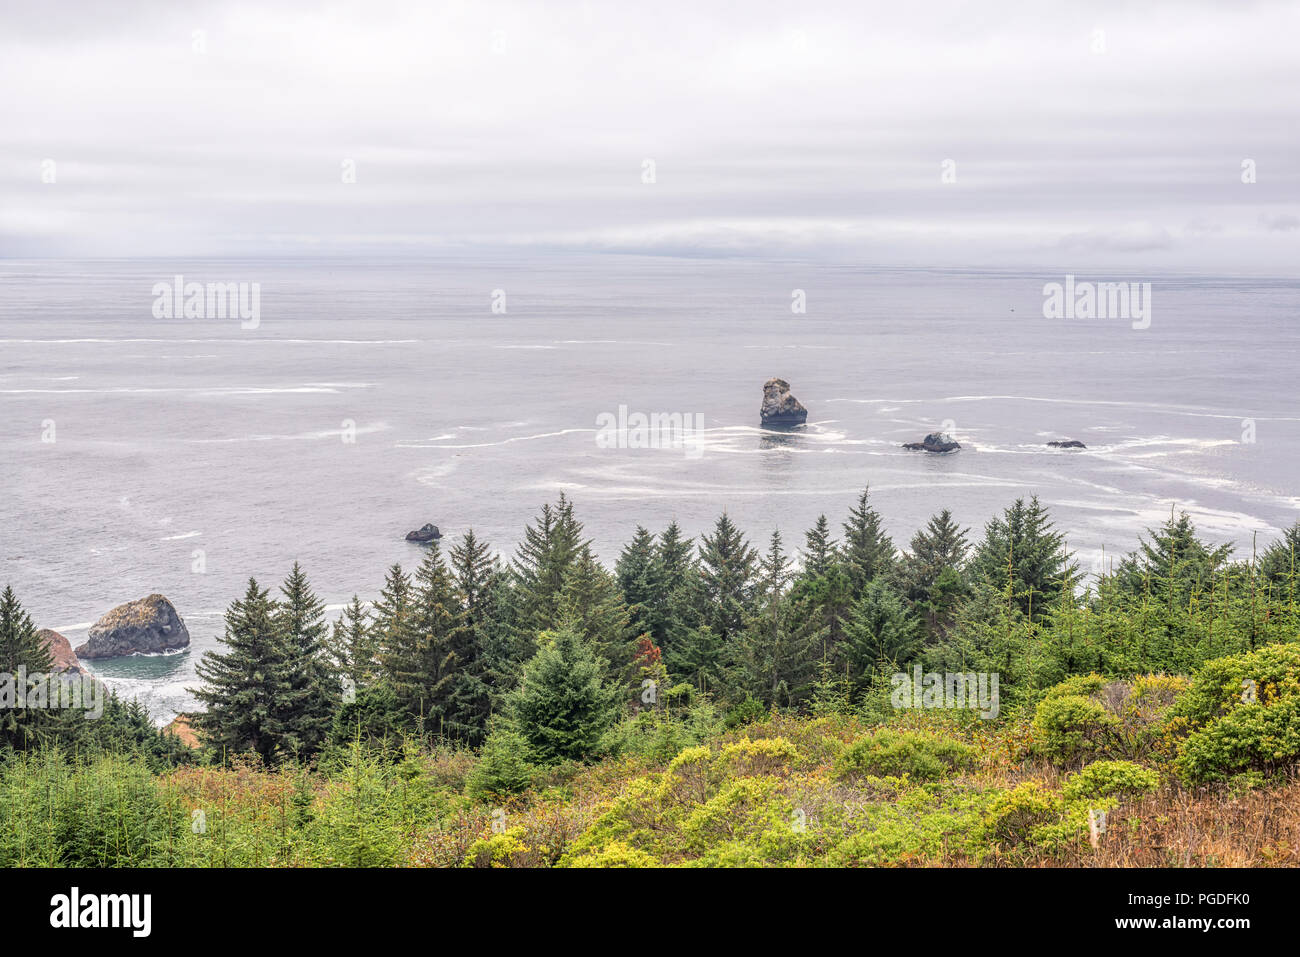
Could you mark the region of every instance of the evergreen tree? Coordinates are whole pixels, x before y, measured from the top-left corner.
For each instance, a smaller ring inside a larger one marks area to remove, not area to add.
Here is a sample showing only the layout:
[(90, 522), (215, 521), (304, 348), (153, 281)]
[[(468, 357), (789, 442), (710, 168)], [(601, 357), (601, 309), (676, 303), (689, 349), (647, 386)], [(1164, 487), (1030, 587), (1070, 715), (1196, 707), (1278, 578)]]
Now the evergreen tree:
[[(32, 680), (43, 680), (53, 668), (52, 652), (39, 637), (29, 615), (22, 606), (11, 586), (7, 585), (0, 597), (0, 686), (9, 683), (8, 689), (0, 692), (0, 697), (14, 696), (0, 708), (0, 742), (22, 750), (34, 743), (43, 728), (52, 723), (36, 709), (24, 707)], [(24, 669), (28, 677), (20, 682), (20, 669)]]
[(379, 669), (379, 650), (366, 608), (355, 593), (351, 601), (343, 610), (339, 618), (334, 622), (332, 635), (326, 645), (326, 657), (330, 667), (340, 685), (349, 684), (353, 691), (368, 686), (376, 680)]
[(1045, 508), (1034, 495), (1028, 502), (1021, 498), (986, 525), (985, 534), (972, 561), (972, 574), (999, 591), (1023, 613), (1035, 622), (1069, 583), (1077, 579), (1078, 567), (1065, 546), (1064, 536), (1056, 531)]
[(396, 562), (388, 570), (379, 600), (373, 604), (370, 624), (371, 640), (381, 664), (381, 671), (387, 668), (383, 658), (393, 649), (407, 647), (411, 640), (414, 598), (411, 579)]
[(1209, 590), (1216, 574), (1226, 565), (1233, 549), (1231, 545), (1211, 547), (1197, 539), (1195, 527), (1186, 511), (1172, 516), (1158, 529), (1148, 529), (1148, 538), (1141, 539), (1137, 550), (1122, 561), (1116, 573), (1123, 589), (1131, 596), (1147, 596), (1172, 607), (1175, 603), (1185, 601), (1191, 594)]
[(281, 701), (289, 694), (293, 679), (287, 644), (276, 621), (276, 603), (250, 578), (244, 597), (232, 603), (225, 614), (225, 633), (219, 642), (228, 649), (225, 653), (208, 651), (195, 668), (203, 684), (198, 689), (189, 689), (206, 708), (193, 716), (205, 742), (226, 753), (254, 751), (269, 763), (291, 755), (294, 746), (282, 721)]
[(845, 537), (842, 549), (843, 560), (850, 580), (854, 599), (858, 596), (867, 582), (893, 571), (896, 560), (896, 551), (891, 539), (884, 531), (881, 517), (877, 511), (869, 505), (869, 487), (865, 487), (843, 528)]
[(569, 572), (587, 543), (583, 538), (583, 527), (574, 517), (572, 504), (562, 492), (556, 505), (545, 504), (536, 523), (527, 527), (512, 567), (516, 589), (514, 608), (516, 618), (515, 625), (519, 630), (532, 634), (555, 627), (560, 619), (561, 595)]
[(607, 679), (624, 683), (633, 679), (632, 664), (636, 634), (615, 578), (603, 569), (588, 546), (583, 545), (568, 572), (561, 597), (561, 620), (576, 630), (579, 635), (608, 665)]
[(597, 755), (601, 737), (614, 725), (626, 704), (626, 691), (604, 679), (606, 665), (571, 627), (544, 634), (538, 654), (525, 666), (521, 684), (507, 698), (507, 709), (511, 724), (527, 742), (534, 761), (540, 764), (553, 764), (565, 760), (587, 760)]
[(299, 563), (295, 562), (281, 589), (283, 598), (274, 608), (274, 617), (287, 647), (288, 686), (277, 704), (276, 721), (284, 730), (287, 747), (294, 752), (305, 755), (314, 754), (323, 745), (336, 707), (340, 699), (339, 686), (332, 680), (325, 657), (324, 643), (328, 632), (323, 605), (313, 591)]
[(806, 543), (804, 555), (803, 570), (804, 577), (814, 579), (825, 576), (837, 561), (837, 544), (832, 537), (827, 517), (823, 513), (818, 518), (813, 528), (806, 533), (805, 538)]
[(644, 526), (637, 526), (632, 541), (625, 546), (615, 566), (615, 574), (635, 630), (639, 634), (655, 635), (661, 626), (658, 620), (662, 613), (661, 573), (654, 537)]
[(951, 623), (957, 604), (967, 591), (962, 570), (968, 549), (967, 529), (961, 529), (953, 520), (949, 510), (945, 509), (929, 519), (925, 528), (918, 530), (911, 540), (909, 553), (903, 558), (901, 571), (905, 597), (921, 615), (931, 636), (940, 637)]
[(816, 659), (811, 651), (815, 627), (796, 611), (786, 597), (786, 587), (792, 576), (779, 531), (773, 531), (768, 551), (761, 562), (757, 612), (749, 622), (733, 653), (740, 685), (766, 706), (791, 706), (809, 695), (815, 672)]
[(918, 623), (908, 615), (902, 599), (886, 582), (877, 580), (866, 583), (847, 623), (843, 657), (855, 691), (863, 691), (870, 685), (873, 675), (889, 675), (895, 673), (919, 651)]
[(752, 610), (755, 586), (754, 577), (757, 554), (725, 512), (716, 521), (713, 536), (704, 535), (700, 548), (700, 574), (705, 605), (703, 621), (725, 645), (742, 632), (747, 614)]
[(399, 630), (394, 639), (382, 652), (382, 661), (398, 703), (421, 730), (442, 731), (459, 661), (457, 643), (465, 636), (462, 624), (460, 601), (453, 581), (442, 558), (438, 541), (429, 545), (416, 575), (410, 606), (409, 627)]

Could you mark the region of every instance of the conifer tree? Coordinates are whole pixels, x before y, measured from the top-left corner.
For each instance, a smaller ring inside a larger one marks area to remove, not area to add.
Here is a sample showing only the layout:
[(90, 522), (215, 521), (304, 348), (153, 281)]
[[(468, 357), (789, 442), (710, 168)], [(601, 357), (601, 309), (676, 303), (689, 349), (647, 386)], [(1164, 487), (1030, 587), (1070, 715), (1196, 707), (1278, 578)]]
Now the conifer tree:
[[(7, 585), (0, 597), (0, 682), (11, 682), (8, 693), (15, 697), (0, 709), (0, 742), (22, 750), (33, 743), (50, 721), (36, 709), (19, 706), (18, 695), (23, 695), (21, 704), (25, 705), (31, 679), (39, 680), (50, 672), (53, 664), (51, 651), (39, 637), (29, 615), (22, 606), (11, 586)], [(24, 668), (29, 680), (20, 683), (20, 669)]]
[(448, 714), (448, 705), (453, 696), (454, 682), (462, 654), (469, 655), (460, 645), (469, 636), (463, 628), (460, 601), (452, 577), (443, 561), (438, 541), (431, 542), (416, 573), (410, 605), (409, 627), (400, 630), (395, 639), (383, 651), (383, 662), (398, 703), (421, 729), (441, 733)]
[(740, 685), (766, 706), (791, 706), (810, 695), (817, 660), (811, 649), (816, 625), (797, 613), (787, 598), (786, 587), (792, 576), (779, 531), (773, 531), (768, 551), (761, 561), (756, 612), (748, 621), (746, 630), (736, 643), (733, 653)]
[(296, 753), (310, 755), (319, 750), (327, 735), (333, 712), (341, 697), (339, 685), (332, 680), (325, 657), (324, 642), (328, 632), (323, 605), (313, 591), (299, 563), (295, 561), (291, 571), (281, 588), (283, 599), (275, 605), (274, 616), (287, 647), (288, 687), (278, 703), (277, 720), (284, 730), (287, 746)]
[(813, 579), (825, 576), (837, 560), (837, 545), (832, 536), (828, 519), (823, 513), (818, 518), (813, 528), (806, 532), (803, 568), (803, 577)]
[(225, 635), (218, 641), (228, 649), (224, 652), (207, 651), (196, 667), (202, 686), (190, 691), (206, 708), (193, 716), (205, 742), (226, 753), (253, 751), (269, 763), (292, 755), (293, 744), (282, 721), (281, 703), (289, 692), (293, 678), (282, 629), (277, 625), (275, 604), (251, 577), (243, 598), (232, 603), (225, 614)]
[(715, 524), (713, 535), (704, 535), (700, 548), (700, 574), (705, 605), (703, 621), (725, 645), (743, 631), (746, 616), (752, 609), (755, 586), (754, 577), (757, 554), (724, 511)]
[(601, 738), (618, 719), (628, 699), (625, 690), (605, 680), (606, 665), (571, 627), (543, 634), (538, 654), (525, 666), (520, 686), (507, 697), (507, 709), (511, 725), (528, 743), (531, 756), (538, 764), (553, 764), (565, 760), (587, 760), (597, 755)]
[(632, 662), (637, 635), (615, 578), (602, 568), (588, 545), (583, 544), (567, 574), (560, 604), (561, 620), (576, 630), (579, 635), (608, 665), (607, 679), (625, 683), (633, 678)]
[(868, 582), (859, 598), (847, 623), (843, 657), (848, 666), (847, 672), (857, 691), (865, 690), (874, 674), (891, 675), (909, 661), (919, 649), (918, 623), (908, 615), (901, 597), (885, 582), (876, 580)]
[(1077, 579), (1078, 567), (1065, 545), (1064, 536), (1056, 531), (1046, 510), (1034, 495), (1027, 503), (1022, 497), (986, 525), (985, 535), (972, 560), (972, 573), (992, 587), (999, 590), (1023, 613), (1036, 622), (1069, 581)]
[(525, 528), (523, 540), (519, 546), (512, 567), (516, 589), (514, 608), (516, 628), (531, 634), (555, 627), (559, 620), (561, 596), (567, 576), (586, 542), (583, 538), (583, 527), (574, 517), (572, 504), (562, 492), (556, 505), (545, 504), (536, 523)]
[(967, 529), (960, 529), (947, 508), (929, 519), (924, 528), (917, 531), (911, 540), (909, 553), (903, 557), (901, 569), (904, 595), (925, 621), (927, 632), (936, 639), (950, 626), (957, 604), (968, 590), (962, 571), (968, 549)]
[(869, 505), (869, 486), (864, 488), (855, 507), (851, 509), (848, 521), (844, 523), (844, 542), (841, 550), (846, 570), (850, 580), (854, 599), (858, 596), (867, 582), (893, 571), (896, 560), (896, 550), (890, 537), (884, 532), (882, 519), (878, 512)]
[(368, 686), (376, 680), (379, 668), (378, 656), (379, 650), (366, 607), (355, 593), (351, 601), (343, 610), (339, 618), (333, 624), (332, 634), (326, 645), (326, 654), (330, 667), (339, 683), (348, 682), (354, 691)]

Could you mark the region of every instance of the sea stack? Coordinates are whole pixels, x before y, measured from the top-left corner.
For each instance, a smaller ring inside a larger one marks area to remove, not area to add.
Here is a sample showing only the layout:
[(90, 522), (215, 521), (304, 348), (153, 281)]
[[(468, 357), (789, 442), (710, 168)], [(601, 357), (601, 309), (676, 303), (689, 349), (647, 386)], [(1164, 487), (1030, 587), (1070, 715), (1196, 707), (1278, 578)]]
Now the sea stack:
[(83, 669), (68, 639), (52, 629), (41, 629), (36, 632), (36, 637), (49, 649), (52, 660), (52, 671), (56, 673), (66, 673), (70, 675), (79, 675), (83, 674)]
[(770, 378), (763, 386), (763, 400), (760, 413), (762, 427), (769, 429), (790, 429), (805, 424), (808, 412), (806, 408), (794, 397), (790, 394), (789, 385), (785, 380), (778, 378)]
[(1062, 440), (1060, 441), (1049, 441), (1047, 445), (1054, 448), (1073, 449), (1085, 449), (1086, 445), (1082, 442), (1077, 440)]
[(190, 637), (184, 622), (170, 601), (158, 593), (116, 607), (104, 615), (89, 629), (87, 641), (76, 648), (76, 655), (86, 660), (127, 656), (134, 654), (157, 654), (181, 649), (189, 645)]
[(934, 453), (945, 453), (961, 449), (961, 445), (953, 439), (947, 433), (935, 432), (927, 435), (922, 442), (906, 443), (903, 448), (911, 450), (919, 450)]
[(408, 532), (405, 538), (406, 541), (424, 544), (439, 539), (441, 536), (440, 529), (431, 523), (427, 523), (419, 529)]

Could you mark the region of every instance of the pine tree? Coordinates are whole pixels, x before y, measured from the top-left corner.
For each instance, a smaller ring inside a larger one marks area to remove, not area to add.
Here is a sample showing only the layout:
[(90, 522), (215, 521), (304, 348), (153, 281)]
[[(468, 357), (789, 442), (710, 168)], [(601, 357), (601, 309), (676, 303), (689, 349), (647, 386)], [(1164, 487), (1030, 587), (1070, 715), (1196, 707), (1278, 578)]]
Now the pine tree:
[(896, 561), (896, 551), (891, 539), (884, 531), (881, 517), (877, 511), (868, 504), (869, 486), (864, 489), (843, 528), (845, 537), (842, 549), (843, 560), (850, 580), (854, 599), (858, 596), (867, 582), (892, 572)]
[(1198, 540), (1195, 527), (1187, 512), (1172, 515), (1159, 529), (1148, 529), (1148, 537), (1141, 540), (1138, 549), (1123, 560), (1116, 572), (1123, 588), (1131, 596), (1147, 595), (1163, 601), (1169, 607), (1186, 600), (1192, 593), (1209, 590), (1216, 574), (1227, 564), (1233, 549), (1229, 543), (1214, 548)]
[(803, 565), (803, 576), (812, 579), (825, 576), (837, 560), (837, 544), (832, 537), (827, 517), (823, 513), (818, 518), (813, 528), (806, 533), (805, 538), (806, 542)]
[(398, 703), (422, 730), (442, 732), (462, 651), (458, 646), (468, 636), (462, 626), (461, 605), (454, 582), (442, 558), (438, 541), (429, 545), (415, 578), (410, 606), (409, 627), (400, 630), (393, 641), (383, 649), (382, 659)]
[(815, 674), (816, 659), (811, 650), (815, 629), (802, 615), (797, 614), (786, 596), (786, 587), (792, 576), (779, 531), (774, 531), (770, 540), (769, 550), (761, 561), (756, 613), (749, 621), (733, 652), (739, 684), (766, 706), (791, 706), (810, 695)]
[(953, 520), (949, 510), (945, 509), (929, 519), (925, 528), (918, 530), (911, 540), (909, 553), (904, 556), (901, 567), (904, 596), (922, 616), (929, 634), (937, 638), (950, 626), (957, 604), (967, 591), (962, 570), (968, 549), (967, 529), (961, 529)]
[(570, 569), (587, 543), (583, 538), (583, 527), (574, 517), (572, 504), (562, 492), (556, 506), (545, 504), (536, 523), (527, 527), (512, 566), (517, 594), (515, 604), (516, 628), (532, 634), (555, 627), (559, 620), (561, 594)]
[(16, 675), (19, 667), (24, 667), (29, 674), (49, 672), (53, 665), (52, 655), (48, 646), (40, 639), (28, 613), (23, 608), (11, 586), (7, 585), (0, 597), (0, 674)]
[(658, 536), (656, 559), (657, 577), (654, 584), (657, 589), (656, 601), (660, 608), (659, 619), (652, 631), (652, 637), (666, 656), (676, 640), (701, 624), (704, 599), (703, 585), (694, 553), (693, 540), (682, 536), (680, 526), (674, 521)]
[(1045, 508), (1034, 495), (1028, 502), (1021, 498), (986, 525), (985, 535), (971, 563), (973, 575), (1000, 591), (1023, 613), (1036, 622), (1069, 581), (1077, 579), (1078, 567), (1065, 546), (1064, 536), (1056, 531)]
[(700, 573), (704, 599), (704, 621), (725, 645), (744, 630), (746, 616), (752, 609), (755, 586), (754, 577), (757, 554), (724, 511), (716, 522), (712, 536), (704, 535), (700, 548)]
[(553, 764), (565, 760), (587, 760), (597, 755), (601, 738), (617, 720), (626, 704), (626, 691), (604, 679), (606, 665), (571, 627), (544, 634), (539, 652), (525, 667), (521, 684), (507, 697), (507, 709), (511, 725), (528, 743), (532, 759), (539, 764)]
[(846, 637), (843, 656), (848, 673), (856, 691), (865, 690), (871, 683), (872, 676), (893, 674), (919, 651), (918, 623), (908, 615), (901, 597), (883, 581), (875, 580), (865, 586), (846, 625)]
[(284, 730), (288, 747), (296, 753), (313, 755), (323, 744), (340, 697), (338, 685), (331, 680), (324, 650), (324, 642), (328, 632), (323, 605), (312, 590), (309, 581), (296, 560), (281, 589), (284, 598), (275, 606), (274, 618), (287, 645), (286, 654), (289, 670), (288, 687), (278, 703), (276, 719)]
[(227, 753), (253, 751), (269, 763), (291, 755), (294, 746), (281, 720), (281, 703), (292, 685), (292, 670), (282, 630), (276, 623), (276, 605), (251, 577), (244, 597), (232, 603), (225, 614), (225, 633), (219, 642), (228, 649), (225, 653), (208, 651), (195, 668), (203, 685), (190, 691), (206, 708), (193, 716), (205, 742)]
[(339, 618), (333, 624), (332, 636), (326, 644), (326, 656), (330, 667), (340, 684), (349, 683), (354, 691), (368, 686), (376, 680), (379, 670), (379, 650), (366, 607), (355, 593), (351, 601), (343, 610)]
[(662, 614), (661, 573), (653, 534), (642, 526), (637, 526), (632, 540), (625, 546), (615, 566), (615, 574), (635, 630), (639, 634), (655, 635), (660, 626), (658, 620)]
[(472, 745), (480, 744), (486, 736), (488, 720), (493, 710), (493, 679), (490, 656), (495, 634), (503, 633), (505, 623), (494, 596), (495, 584), (504, 577), (489, 544), (478, 539), (470, 529), (466, 531), (451, 553), (450, 569), (459, 595), (463, 617), (456, 645), (459, 665), (450, 699), (447, 704), (446, 731)]
[(624, 683), (633, 679), (632, 661), (637, 634), (615, 578), (602, 568), (588, 545), (583, 545), (567, 574), (560, 601), (560, 618), (570, 627), (608, 664), (607, 679)]
[(381, 664), (381, 674), (387, 670), (383, 660), (389, 649), (404, 647), (409, 644), (412, 625), (414, 598), (411, 579), (396, 562), (388, 570), (380, 599), (373, 604), (370, 624), (371, 638)]
[[(31, 681), (45, 679), (53, 667), (52, 654), (48, 646), (39, 638), (29, 615), (23, 608), (11, 586), (7, 585), (0, 597), (0, 687), (9, 684), (8, 688), (0, 693), (0, 698), (13, 697), (0, 707), (0, 743), (19, 749), (24, 749), (34, 743), (45, 730), (52, 730), (49, 715), (25, 706)], [(20, 681), (20, 668), (28, 675), (27, 681)]]

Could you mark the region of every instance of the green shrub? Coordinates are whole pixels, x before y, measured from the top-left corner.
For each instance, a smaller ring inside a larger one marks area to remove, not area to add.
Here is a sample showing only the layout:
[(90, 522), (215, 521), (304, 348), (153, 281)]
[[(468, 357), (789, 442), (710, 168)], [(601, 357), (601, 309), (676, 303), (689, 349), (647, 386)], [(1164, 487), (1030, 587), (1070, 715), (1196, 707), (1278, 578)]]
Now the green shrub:
[(1159, 775), (1155, 771), (1131, 762), (1102, 760), (1092, 763), (1071, 777), (1064, 786), (1063, 793), (1067, 799), (1076, 800), (1109, 797), (1134, 797), (1155, 790), (1159, 783)]
[(532, 781), (534, 770), (527, 760), (528, 744), (521, 735), (504, 727), (499, 727), (492, 730), (484, 744), (478, 761), (467, 775), (466, 784), (466, 795), (474, 799), (485, 800), (502, 797), (525, 790)]
[(1174, 768), (1185, 783), (1194, 784), (1225, 780), (1243, 771), (1273, 772), (1300, 760), (1300, 645), (1274, 644), (1250, 653), (1211, 660), (1197, 672), (1187, 693), (1171, 713), (1170, 730), (1182, 739)]
[(1034, 722), (1039, 753), (1060, 764), (1069, 765), (1096, 758), (1139, 760), (1148, 757), (1161, 746), (1169, 711), (1188, 686), (1187, 679), (1178, 676), (1146, 675), (1129, 680), (1111, 680), (1093, 674), (1072, 677), (1049, 689), (1036, 707)]
[(849, 746), (836, 760), (835, 769), (839, 777), (870, 776), (907, 776), (916, 780), (936, 780), (953, 771), (969, 768), (973, 764), (974, 749), (963, 742), (928, 734), (883, 728), (861, 738)]

